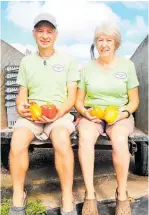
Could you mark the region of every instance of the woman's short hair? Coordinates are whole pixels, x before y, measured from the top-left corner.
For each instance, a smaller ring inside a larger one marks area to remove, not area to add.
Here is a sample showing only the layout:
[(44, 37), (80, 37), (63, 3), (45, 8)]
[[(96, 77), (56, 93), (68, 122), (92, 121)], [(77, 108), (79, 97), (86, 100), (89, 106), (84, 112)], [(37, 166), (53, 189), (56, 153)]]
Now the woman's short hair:
[(115, 50), (116, 50), (120, 47), (121, 43), (121, 34), (118, 28), (115, 24), (111, 23), (113, 24), (109, 23), (102, 23), (102, 24), (96, 27), (94, 37), (94, 42), (96, 46), (97, 44), (97, 39), (100, 35), (104, 34), (110, 36), (112, 36), (115, 42)]

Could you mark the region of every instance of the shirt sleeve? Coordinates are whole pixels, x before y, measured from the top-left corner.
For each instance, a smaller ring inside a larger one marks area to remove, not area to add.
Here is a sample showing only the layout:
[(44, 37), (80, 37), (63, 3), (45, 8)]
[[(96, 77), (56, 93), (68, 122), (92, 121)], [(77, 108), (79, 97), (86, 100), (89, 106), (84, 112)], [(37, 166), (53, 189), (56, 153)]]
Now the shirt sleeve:
[(27, 82), (26, 69), (24, 59), (22, 59), (20, 65), (18, 74), (17, 79), (17, 84), (23, 86), (27, 88)]
[(76, 81), (80, 80), (80, 75), (78, 69), (78, 65), (76, 61), (77, 60), (71, 59), (68, 70), (67, 82), (69, 83), (72, 82), (78, 82)]
[(129, 67), (128, 76), (127, 85), (127, 89), (132, 89), (138, 86), (139, 86), (139, 82), (137, 76), (135, 66), (133, 62), (131, 60)]
[(81, 69), (80, 74), (80, 80), (78, 82), (78, 88), (83, 89), (81, 90), (86, 91), (86, 87), (85, 76), (85, 69)]

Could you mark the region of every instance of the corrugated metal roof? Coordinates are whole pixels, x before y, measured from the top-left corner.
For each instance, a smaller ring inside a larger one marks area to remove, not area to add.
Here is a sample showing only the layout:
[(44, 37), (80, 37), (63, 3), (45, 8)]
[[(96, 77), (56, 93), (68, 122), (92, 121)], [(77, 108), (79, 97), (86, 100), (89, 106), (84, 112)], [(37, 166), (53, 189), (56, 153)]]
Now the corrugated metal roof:
[(24, 55), (25, 54), (23, 54), (9, 44), (2, 40), (0, 40), (1, 44), (1, 71), (3, 71), (5, 67), (6, 66), (19, 65), (21, 60)]

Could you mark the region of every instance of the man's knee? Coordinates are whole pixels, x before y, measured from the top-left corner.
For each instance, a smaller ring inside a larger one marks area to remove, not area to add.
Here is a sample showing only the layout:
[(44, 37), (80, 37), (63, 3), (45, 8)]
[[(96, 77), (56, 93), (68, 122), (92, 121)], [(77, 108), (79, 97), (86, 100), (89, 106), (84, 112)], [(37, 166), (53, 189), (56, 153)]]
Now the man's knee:
[(15, 155), (17, 155), (24, 150), (28, 149), (29, 146), (31, 142), (34, 138), (34, 135), (33, 134), (29, 129), (25, 128), (16, 128), (13, 133), (11, 141), (11, 146), (10, 144), (11, 150), (10, 148), (11, 155), (17, 156)]
[(53, 130), (51, 132), (50, 138), (51, 138), (53, 146), (55, 150), (55, 151), (65, 154), (67, 153), (71, 146), (70, 141), (70, 137), (69, 130), (67, 128), (61, 127), (55, 127), (57, 128), (53, 128)]

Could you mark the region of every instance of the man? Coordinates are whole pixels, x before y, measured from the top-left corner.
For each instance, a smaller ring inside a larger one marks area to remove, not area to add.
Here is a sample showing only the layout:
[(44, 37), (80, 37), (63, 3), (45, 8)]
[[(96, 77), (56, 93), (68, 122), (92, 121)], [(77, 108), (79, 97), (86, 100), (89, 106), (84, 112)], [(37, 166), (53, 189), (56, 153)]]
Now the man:
[[(21, 62), (17, 82), (20, 86), (19, 93), (16, 100), (17, 111), (20, 115), (20, 117), (16, 123), (11, 142), (10, 159), (10, 166), (13, 188), (13, 205), (10, 211), (9, 215), (25, 215), (26, 194), (24, 190), (24, 182), (29, 163), (28, 156), (28, 148), (31, 142), (35, 137), (39, 139), (51, 139), (55, 152), (55, 164), (60, 180), (62, 192), (62, 203), (61, 214), (66, 215), (77, 215), (72, 192), (74, 161), (73, 153), (70, 141), (70, 135), (75, 129), (73, 122), (73, 117), (69, 112), (74, 105), (76, 97), (77, 86), (77, 82), (79, 79), (79, 74), (77, 71), (77, 65), (73, 58), (66, 54), (60, 52), (54, 49), (54, 44), (58, 35), (56, 21), (54, 17), (47, 13), (42, 13), (35, 18), (34, 23), (33, 35), (38, 47), (38, 52), (23, 58)], [(43, 116), (36, 121), (31, 121), (31, 114), (29, 108), (29, 101), (33, 101), (41, 105), (46, 104), (50, 102), (56, 105), (58, 112), (55, 118), (51, 120)]]

